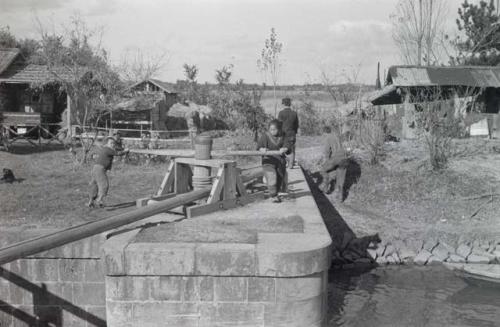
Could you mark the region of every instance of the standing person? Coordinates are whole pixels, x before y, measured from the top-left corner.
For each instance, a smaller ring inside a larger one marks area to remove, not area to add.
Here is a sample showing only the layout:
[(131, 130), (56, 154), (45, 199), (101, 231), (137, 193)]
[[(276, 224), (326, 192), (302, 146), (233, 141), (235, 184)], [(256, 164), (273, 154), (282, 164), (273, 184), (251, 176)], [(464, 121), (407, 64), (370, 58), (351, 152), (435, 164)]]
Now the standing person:
[(332, 128), (329, 126), (324, 126), (323, 132), (327, 134), (325, 140), (324, 151), (325, 161), (320, 172), (323, 180), (320, 189), (327, 194), (330, 190), (331, 178), (329, 173), (336, 170), (336, 180), (335, 184), (336, 192), (336, 196), (338, 200), (343, 201), (344, 184), (345, 180), (347, 164), (347, 155), (342, 143), (340, 135), (337, 130), (332, 132)]
[(257, 150), (264, 152), (268, 150), (280, 151), (281, 155), (270, 155), (262, 157), (262, 164), (270, 196), (273, 202), (277, 203), (281, 202), (281, 198), (279, 197), (278, 192), (286, 192), (287, 186), (286, 184), (287, 180), (286, 163), (285, 154), (289, 151), (287, 145), (285, 144), (286, 140), (281, 130), (281, 123), (277, 120), (272, 120), (268, 126), (268, 131), (262, 135), (258, 141), (257, 146)]
[(109, 182), (107, 174), (107, 171), (111, 170), (113, 158), (115, 156), (120, 156), (129, 152), (128, 149), (121, 151), (116, 151), (116, 139), (112, 137), (107, 137), (105, 140), (106, 144), (99, 149), (97, 160), (92, 169), (91, 174), (91, 180), (89, 184), (89, 201), (87, 206), (92, 208), (96, 206), (100, 207), (104, 207), (103, 201), (108, 192), (109, 186)]
[(282, 104), (285, 108), (279, 112), (278, 116), (278, 120), (282, 122), (282, 129), (285, 136), (288, 140), (290, 154), (288, 158), (288, 166), (292, 169), (294, 168), (295, 160), (295, 149), (296, 137), (298, 130), (299, 126), (299, 122), (297, 113), (291, 109), (291, 99), (287, 97), (282, 99)]

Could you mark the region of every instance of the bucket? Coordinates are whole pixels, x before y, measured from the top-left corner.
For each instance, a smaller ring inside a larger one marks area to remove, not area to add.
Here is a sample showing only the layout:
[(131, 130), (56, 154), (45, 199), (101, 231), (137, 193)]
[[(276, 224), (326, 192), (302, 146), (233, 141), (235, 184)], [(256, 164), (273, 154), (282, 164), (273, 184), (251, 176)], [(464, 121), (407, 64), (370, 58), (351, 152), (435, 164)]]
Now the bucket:
[(195, 155), (195, 159), (210, 159), (211, 157), (211, 153), (213, 141), (211, 137), (209, 136), (205, 136), (199, 135), (195, 137), (194, 145)]

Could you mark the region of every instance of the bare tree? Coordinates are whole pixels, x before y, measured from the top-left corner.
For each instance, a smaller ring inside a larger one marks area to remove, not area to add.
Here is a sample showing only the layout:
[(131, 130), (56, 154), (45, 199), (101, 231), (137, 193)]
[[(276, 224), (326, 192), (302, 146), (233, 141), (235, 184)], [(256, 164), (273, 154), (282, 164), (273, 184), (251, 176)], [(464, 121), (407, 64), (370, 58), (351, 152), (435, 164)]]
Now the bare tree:
[(105, 113), (109, 112), (110, 104), (121, 87), (118, 75), (110, 68), (106, 50), (101, 46), (102, 29), (89, 29), (84, 21), (78, 16), (72, 17), (68, 26), (63, 26), (63, 32), (59, 34), (54, 31), (49, 32), (43, 23), (36, 17), (41, 40), (40, 54), (47, 63), (50, 79), (56, 81), (68, 96), (69, 100), (68, 106), (72, 109), (68, 119), (77, 123), (81, 130), (82, 134), (79, 140), (82, 150), (82, 155), (79, 161), (84, 164), (94, 144), (98, 134), (97, 128), (101, 118)]
[(257, 61), (257, 65), (259, 69), (263, 74), (263, 76), (269, 75), (273, 84), (273, 94), (275, 110), (275, 116), (277, 116), (277, 108), (276, 87), (278, 82), (280, 71), (281, 66), (280, 57), (282, 49), (283, 44), (278, 41), (276, 32), (274, 28), (272, 28), (269, 38), (265, 40), (265, 44), (263, 49), (262, 49), (260, 57)]
[(403, 61), (407, 64), (421, 66), (424, 59), (426, 65), (430, 65), (440, 60), (440, 49), (441, 43), (439, 38), (443, 33), (444, 24), (447, 7), (447, 0), (400, 0), (397, 4), (395, 13), (391, 16), (393, 23), (393, 39), (398, 47)]
[(156, 77), (164, 69), (168, 62), (168, 53), (165, 49), (144, 51), (139, 48), (128, 48), (122, 56), (119, 66), (117, 68), (122, 78), (127, 81), (133, 82), (137, 82)]

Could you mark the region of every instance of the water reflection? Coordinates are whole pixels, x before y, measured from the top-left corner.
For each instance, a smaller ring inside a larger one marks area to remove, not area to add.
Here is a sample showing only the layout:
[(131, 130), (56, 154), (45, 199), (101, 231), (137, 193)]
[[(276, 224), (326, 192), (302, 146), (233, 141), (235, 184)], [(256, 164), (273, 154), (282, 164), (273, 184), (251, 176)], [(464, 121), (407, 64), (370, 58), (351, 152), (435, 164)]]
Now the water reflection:
[(444, 267), (399, 267), (395, 266), (366, 270), (335, 272), (330, 273), (329, 296), (329, 326), (451, 326), (500, 326), (500, 288), (480, 287), (469, 285)]

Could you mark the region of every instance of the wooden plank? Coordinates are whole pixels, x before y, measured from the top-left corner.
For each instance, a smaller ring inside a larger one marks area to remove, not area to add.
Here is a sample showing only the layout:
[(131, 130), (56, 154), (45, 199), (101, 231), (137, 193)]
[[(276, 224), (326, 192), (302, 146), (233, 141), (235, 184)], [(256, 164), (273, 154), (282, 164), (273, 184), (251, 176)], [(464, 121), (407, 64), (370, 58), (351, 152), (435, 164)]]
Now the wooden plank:
[(246, 188), (241, 179), (239, 171), (237, 171), (236, 178), (236, 189), (240, 197), (247, 195), (247, 193)]
[(225, 177), (225, 168), (223, 167), (218, 169), (218, 171), (212, 187), (211, 192), (207, 200), (207, 203), (214, 203), (221, 200), (221, 195), (223, 190)]
[(187, 193), (190, 189), (190, 180), (192, 176), (192, 172), (190, 167), (186, 164), (178, 163), (176, 160), (175, 165), (175, 180), (174, 185), (175, 191), (173, 191), (177, 194)]
[(209, 204), (205, 204), (187, 207), (186, 210), (186, 214), (187, 218), (191, 218), (210, 213), (220, 210), (226, 210), (236, 208), (248, 204), (257, 200), (265, 198), (264, 192), (256, 192), (256, 193), (242, 197), (235, 198), (221, 201)]
[[(130, 152), (142, 154), (149, 154), (163, 156), (182, 157), (186, 158), (190, 158), (194, 157), (194, 150), (188, 149), (131, 149)], [(276, 155), (280, 155), (280, 151), (268, 151), (264, 152), (258, 151), (219, 151), (212, 151), (211, 154), (212, 157), (235, 156), (259, 156)], [(171, 131), (164, 131), (167, 132), (173, 132)]]
[(159, 196), (153, 196), (142, 198), (136, 200), (136, 206), (138, 207), (142, 207), (148, 205), (151, 200), (156, 201), (162, 201), (176, 196), (176, 193), (175, 193), (171, 192), (173, 193), (169, 193)]
[(224, 181), (223, 198), (224, 200), (236, 198), (236, 164), (233, 162), (225, 165), (225, 177)]
[(177, 158), (176, 161), (177, 162), (190, 165), (204, 166), (209, 167), (217, 168), (222, 166), (228, 163), (232, 163), (235, 162), (231, 160), (211, 159), (204, 159), (184, 158)]
[(156, 196), (160, 196), (164, 194), (172, 192), (174, 187), (175, 173), (174, 171), (175, 167), (175, 161), (173, 160), (169, 163), (167, 171), (158, 191), (157, 190)]

